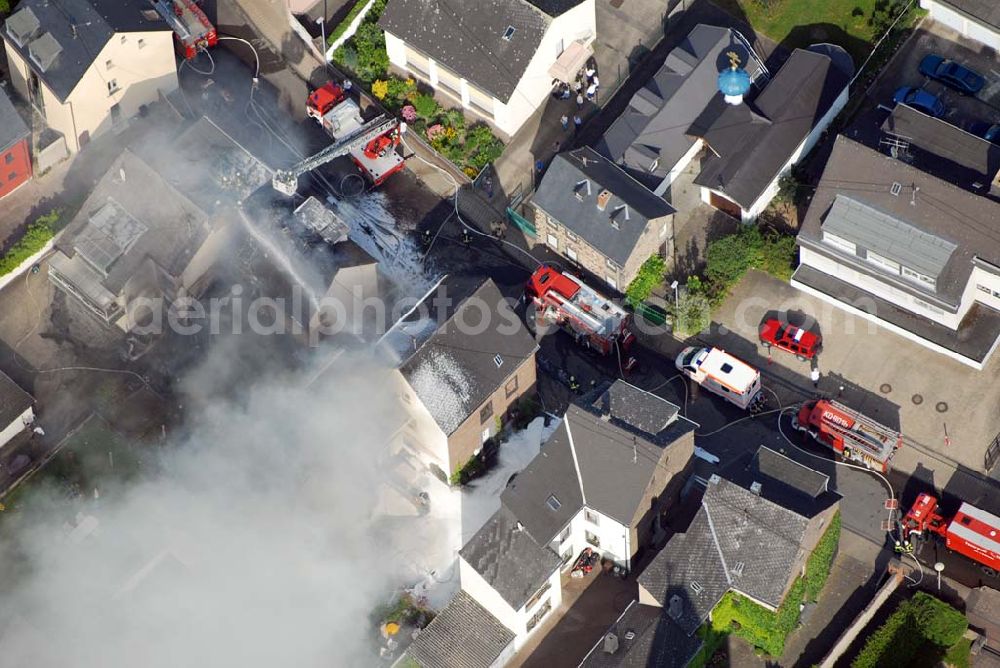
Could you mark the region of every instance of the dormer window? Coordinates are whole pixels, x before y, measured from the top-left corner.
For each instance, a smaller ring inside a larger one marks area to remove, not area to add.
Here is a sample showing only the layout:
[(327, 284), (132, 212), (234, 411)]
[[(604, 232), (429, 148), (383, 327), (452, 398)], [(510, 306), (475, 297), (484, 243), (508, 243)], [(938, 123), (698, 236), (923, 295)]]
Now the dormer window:
[(506, 41), (510, 41), (514, 34), (516, 30), (513, 26), (508, 26), (504, 32), (502, 38)]

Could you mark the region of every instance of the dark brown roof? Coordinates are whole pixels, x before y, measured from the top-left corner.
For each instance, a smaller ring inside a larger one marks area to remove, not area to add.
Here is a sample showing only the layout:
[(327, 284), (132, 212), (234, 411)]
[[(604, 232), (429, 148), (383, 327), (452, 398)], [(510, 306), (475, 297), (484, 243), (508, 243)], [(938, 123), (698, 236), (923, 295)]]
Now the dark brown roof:
[(0, 430), (4, 429), (26, 410), (33, 405), (34, 401), (33, 397), (25, 391), (7, 375), (0, 371)]

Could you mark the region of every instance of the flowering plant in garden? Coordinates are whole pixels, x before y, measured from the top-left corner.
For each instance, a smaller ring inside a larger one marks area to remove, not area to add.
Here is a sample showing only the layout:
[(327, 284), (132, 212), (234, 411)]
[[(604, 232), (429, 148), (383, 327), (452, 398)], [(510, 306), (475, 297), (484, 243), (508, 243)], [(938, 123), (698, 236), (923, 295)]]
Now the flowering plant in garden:
[(379, 79), (372, 83), (372, 93), (377, 99), (384, 100), (389, 90), (389, 85), (388, 81)]
[(435, 124), (427, 127), (426, 133), (429, 140), (433, 141), (440, 136), (447, 136), (446, 129), (440, 124)]
[(414, 106), (408, 104), (402, 107), (401, 113), (403, 118), (406, 122), (410, 123), (414, 122), (417, 118), (417, 113)]

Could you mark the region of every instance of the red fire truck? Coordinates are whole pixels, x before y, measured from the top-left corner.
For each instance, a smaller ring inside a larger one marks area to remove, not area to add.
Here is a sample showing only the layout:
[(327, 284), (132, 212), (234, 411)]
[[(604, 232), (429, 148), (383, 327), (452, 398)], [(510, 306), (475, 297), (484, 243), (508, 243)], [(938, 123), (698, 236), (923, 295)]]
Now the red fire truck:
[(149, 0), (156, 11), (173, 30), (178, 51), (187, 61), (195, 58), (200, 50), (215, 46), (218, 41), (217, 31), (203, 11), (194, 0)]
[(889, 472), (891, 456), (902, 444), (902, 437), (900, 433), (887, 427), (836, 401), (822, 399), (805, 402), (792, 420), (793, 427), (829, 447), (846, 460), (858, 463), (870, 469), (885, 473)]
[[(349, 97), (344, 87), (330, 81), (307, 96), (307, 115), (317, 120), (327, 133), (338, 143), (360, 135), (371, 122), (367, 123), (363, 120), (359, 105)], [(404, 168), (404, 159), (397, 150), (404, 128), (392, 119), (385, 127), (378, 126), (378, 133), (362, 145), (348, 150), (349, 155), (360, 170), (376, 185), (380, 185), (390, 176)]]
[(955, 551), (995, 571), (1000, 571), (1000, 517), (964, 502), (950, 521), (938, 512), (938, 500), (930, 494), (921, 493), (902, 521), (904, 539), (911, 544), (916, 539), (934, 534), (943, 538), (948, 549)]
[[(574, 276), (544, 265), (535, 271), (527, 283), (526, 292), (535, 304), (537, 322), (545, 322), (557, 325), (575, 338), (580, 345), (604, 355), (616, 353), (624, 356), (636, 338), (630, 330), (631, 315), (621, 307), (592, 289)], [(635, 360), (629, 359), (629, 367)]]

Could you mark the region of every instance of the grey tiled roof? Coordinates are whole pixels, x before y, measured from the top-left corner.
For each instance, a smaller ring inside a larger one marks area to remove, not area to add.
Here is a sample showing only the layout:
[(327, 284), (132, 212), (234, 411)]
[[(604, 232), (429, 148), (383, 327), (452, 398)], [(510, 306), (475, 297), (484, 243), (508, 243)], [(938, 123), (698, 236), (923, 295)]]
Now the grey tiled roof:
[(411, 325), (420, 329), (410, 343), (419, 347), (398, 368), (445, 434), (450, 435), (489, 397), (510, 378), (525, 361), (533, 358), (538, 345), (490, 278), (483, 281), (469, 294), (468, 280), (449, 277), (427, 296), (422, 304), (435, 304), (447, 297), (451, 299), (453, 306), (440, 312), (425, 310), (419, 305), (410, 318), (398, 323), (383, 340), (407, 338), (396, 336), (400, 329)]
[[(623, 614), (608, 630), (596, 646), (581, 664), (581, 668), (684, 668), (702, 646), (701, 639), (684, 633), (667, 615), (665, 609), (641, 604), (634, 601)], [(607, 642), (608, 635), (613, 635), (617, 640), (617, 650), (614, 642)]]
[[(972, 270), (974, 256), (1000, 267), (1000, 237), (990, 225), (1000, 219), (1000, 204), (971, 193), (843, 136), (838, 136), (798, 235), (799, 244), (832, 256), (860, 271), (872, 275), (902, 291), (954, 312), (958, 306)], [(822, 229), (838, 195), (843, 195), (903, 222), (922, 232), (955, 244), (956, 248), (938, 277), (935, 292), (902, 277), (894, 278), (866, 260), (863, 255), (853, 255), (822, 241)], [(894, 182), (901, 186), (897, 195), (891, 194)]]
[(560, 558), (550, 549), (541, 545), (523, 528), (510, 510), (502, 506), (460, 550), (459, 555), (481, 575), (514, 610), (519, 610), (544, 584), (561, 563)]
[(0, 86), (0, 152), (4, 151), (20, 140), (30, 135), (30, 131), (10, 100), (4, 88)]
[(985, 24), (992, 26), (996, 31), (1000, 32), (1000, 5), (992, 0), (936, 0), (941, 4), (948, 5), (980, 21)]
[[(688, 35), (667, 57), (662, 67), (633, 97), (625, 111), (617, 118), (597, 144), (597, 150), (615, 162), (624, 165), (631, 174), (648, 186), (655, 187), (696, 141), (690, 130), (695, 121), (709, 126), (712, 120), (705, 116), (706, 109), (714, 99), (721, 103), (711, 108), (719, 114), (723, 107), (717, 85), (718, 73), (730, 65), (726, 52), (738, 52), (747, 71), (754, 75), (759, 69), (759, 63), (749, 55), (728, 28), (699, 24)], [(650, 166), (658, 159), (657, 168), (650, 170)]]
[(639, 583), (666, 608), (670, 608), (672, 596), (680, 597), (679, 614), (676, 621), (689, 634), (694, 632), (726, 592), (732, 589), (776, 608), (780, 605), (785, 588), (797, 574), (795, 565), (804, 548), (802, 542), (810, 520), (732, 482), (713, 476), (708, 485), (699, 510), (687, 531), (672, 538), (639, 577)]
[[(665, 200), (657, 196), (617, 166), (590, 148), (583, 148), (558, 154), (546, 172), (532, 200), (535, 205), (607, 257), (621, 265), (627, 262), (644, 233), (659, 233), (659, 229), (647, 231), (650, 220), (672, 215), (675, 211)], [(598, 195), (606, 188), (612, 195), (604, 210), (597, 206)]]
[[(896, 136), (911, 146), (927, 152), (939, 159), (943, 159), (977, 174), (976, 180), (991, 180), (1000, 168), (1000, 147), (968, 132), (945, 120), (931, 117), (906, 104), (897, 104), (882, 126), (882, 131)], [(948, 174), (948, 182), (958, 183), (960, 179)], [(928, 169), (932, 173), (942, 175), (935, 169)], [(939, 169), (940, 165), (932, 165)]]
[(465, 591), (461, 589), (452, 600), (417, 637), (406, 651), (406, 655), (423, 668), (490, 668), (501, 653), (514, 640), (514, 634)]
[[(631, 526), (644, 493), (664, 454), (669, 458), (674, 445), (685, 439), (693, 441), (695, 424), (677, 415), (678, 407), (619, 380), (580, 398), (578, 403), (570, 405), (559, 428), (542, 448), (541, 453), (516, 477), (502, 496), (502, 500), (540, 543), (547, 544), (584, 505), (613, 518), (624, 526)], [(554, 512), (546, 502), (551, 494), (559, 500), (560, 508)], [(609, 419), (602, 419), (603, 406), (611, 406)], [(691, 453), (677, 445), (678, 452)]]
[(536, 7), (546, 14), (554, 18), (559, 16), (573, 8), (581, 4), (584, 0), (525, 0), (530, 4)]
[[(418, 51), (441, 63), (476, 86), (485, 90), (505, 104), (509, 101), (551, 22), (550, 18), (539, 9), (522, 0), (491, 0), (487, 2), (471, 0), (391, 0), (378, 23), (382, 28)], [(509, 26), (515, 29), (508, 41), (502, 37)], [(557, 54), (552, 53), (553, 63)]]
[(169, 27), (163, 20), (145, 20), (141, 10), (153, 7), (141, 2), (126, 2), (118, 0), (22, 0), (17, 5), (15, 15), (25, 9), (30, 9), (38, 19), (41, 34), (49, 33), (62, 49), (52, 66), (43, 71), (29, 56), (29, 44), (17, 45), (4, 30), (4, 39), (13, 50), (21, 55), (32, 70), (63, 103), (98, 56), (107, 42), (116, 32), (169, 31)]
[(756, 113), (745, 104), (730, 108), (720, 115), (704, 135), (715, 154), (705, 162), (694, 183), (721, 191), (745, 208), (751, 207), (844, 89), (853, 73), (839, 69), (827, 54), (797, 48), (752, 104)]
[(0, 370), (0, 432), (4, 429), (26, 410), (34, 404), (34, 399), (7, 375)]

